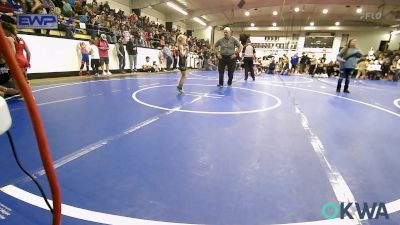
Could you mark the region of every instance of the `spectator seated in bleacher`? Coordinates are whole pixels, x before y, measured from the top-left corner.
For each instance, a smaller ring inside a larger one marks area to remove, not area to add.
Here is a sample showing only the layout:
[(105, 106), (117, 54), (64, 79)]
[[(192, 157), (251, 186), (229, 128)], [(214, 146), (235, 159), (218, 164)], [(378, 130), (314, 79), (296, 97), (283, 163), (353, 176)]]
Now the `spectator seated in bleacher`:
[(217, 65), (213, 62), (216, 62), (211, 59), (213, 58), (210, 58), (206, 61), (208, 61), (206, 66), (202, 68), (204, 68), (204, 70), (210, 71), (215, 70), (217, 69)]
[(68, 17), (73, 17), (75, 13), (74, 12), (71, 5), (68, 1), (69, 0), (64, 0), (63, 2), (63, 6), (61, 10), (63, 16)]
[(72, 17), (70, 18), (59, 19), (60, 24), (58, 26), (60, 30), (65, 31), (65, 38), (72, 39), (74, 38), (74, 34), (75, 34), (77, 29), (73, 18)]
[(13, 15), (13, 5), (8, 2), (7, 0), (1, 0), (0, 3), (0, 13), (1, 13), (11, 16)]
[(11, 96), (17, 95), (19, 94), (18, 90), (17, 90), (14, 88), (8, 88), (4, 86), (0, 85), (0, 97)]
[(322, 61), (318, 63), (315, 71), (316, 75), (314, 75), (318, 78), (325, 78), (329, 76), (327, 75), (325, 69), (324, 64)]
[(283, 75), (290, 75), (289, 72), (290, 72), (289, 69), (290, 69), (289, 66), (289, 61), (287, 59), (283, 59), (282, 63), (281, 70), (280, 74)]
[(12, 5), (13, 9), (13, 13), (15, 14), (19, 14), (23, 13), (23, 12), (22, 8), (21, 3), (20, 1), (12, 0), (8, 0), (8, 4), (9, 3)]
[(326, 68), (327, 76), (329, 77), (334, 74), (334, 62), (331, 60), (327, 66)]
[(41, 0), (42, 6), (42, 7), (46, 12), (47, 14), (51, 14), (53, 13), (56, 6), (55, 5), (53, 1), (51, 0)]

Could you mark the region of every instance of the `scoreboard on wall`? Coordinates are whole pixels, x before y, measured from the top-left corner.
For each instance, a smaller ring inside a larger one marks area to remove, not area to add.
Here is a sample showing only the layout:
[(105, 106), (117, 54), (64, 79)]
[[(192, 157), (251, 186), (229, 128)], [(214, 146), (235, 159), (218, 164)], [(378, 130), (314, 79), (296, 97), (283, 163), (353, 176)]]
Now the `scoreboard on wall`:
[(335, 33), (306, 33), (304, 45), (304, 48), (332, 48), (335, 37)]

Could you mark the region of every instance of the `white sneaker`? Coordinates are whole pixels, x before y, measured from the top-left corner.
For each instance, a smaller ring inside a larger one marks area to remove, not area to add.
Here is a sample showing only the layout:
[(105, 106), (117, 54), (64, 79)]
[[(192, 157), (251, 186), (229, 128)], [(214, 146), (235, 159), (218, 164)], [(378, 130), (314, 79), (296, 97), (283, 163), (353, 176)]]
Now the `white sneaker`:
[(108, 75), (106, 74), (108, 73), (103, 71), (102, 75), (104, 76)]
[(111, 76), (109, 75), (111, 75), (113, 74), (109, 71), (108, 70), (107, 75)]

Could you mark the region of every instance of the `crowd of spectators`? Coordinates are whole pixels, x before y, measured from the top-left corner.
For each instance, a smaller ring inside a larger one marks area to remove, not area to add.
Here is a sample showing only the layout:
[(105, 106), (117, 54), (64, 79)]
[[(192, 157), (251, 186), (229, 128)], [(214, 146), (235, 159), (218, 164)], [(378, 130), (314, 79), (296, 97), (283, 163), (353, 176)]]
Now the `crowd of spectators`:
[[(0, 0), (0, 12), (1, 20), (5, 17), (15, 18), (19, 14), (54, 14), (58, 16), (58, 30), (63, 32), (54, 32), (38, 30), (34, 30), (36, 34), (41, 35), (45, 33), (47, 36), (65, 34), (65, 38), (72, 39), (85, 37), (90, 40), (95, 45), (99, 43), (100, 37), (105, 36), (108, 44), (116, 44), (118, 50), (119, 68), (123, 74), (125, 71), (125, 57), (128, 57), (130, 65), (131, 72), (137, 71), (136, 64), (137, 47), (157, 48), (164, 52), (170, 51), (171, 58), (164, 54), (160, 54), (155, 70), (160, 71), (167, 69), (176, 69), (177, 59), (177, 51), (175, 45), (177, 36), (183, 33), (180, 28), (172, 28), (172, 30), (167, 30), (165, 26), (155, 21), (151, 21), (149, 17), (145, 16), (137, 16), (133, 9), (129, 15), (120, 9), (116, 10), (111, 8), (108, 1), (98, 3), (97, 0), (93, 0), (89, 3), (85, 0)], [(205, 63), (205, 68), (211, 67), (216, 64), (211, 55), (211, 47), (208, 41), (189, 36), (187, 40), (191, 54), (197, 59), (197, 68)], [(122, 46), (127, 46), (127, 56), (124, 52)], [(110, 74), (107, 68), (103, 73)], [(83, 72), (81, 67), (81, 74), (89, 74)], [(85, 36), (77, 35), (78, 34), (84, 34)], [(92, 68), (96, 67), (95, 71), (98, 66), (92, 66)], [(93, 54), (89, 55), (93, 58)]]
[[(167, 30), (165, 26), (154, 21), (151, 21), (149, 17), (145, 16), (137, 16), (133, 10), (129, 13), (111, 8), (108, 1), (98, 3), (97, 0), (93, 0), (90, 4), (85, 0), (0, 0), (0, 15), (16, 16), (18, 14), (30, 13), (39, 14), (58, 14), (59, 22), (58, 30), (65, 31), (65, 38), (73, 38), (77, 33), (88, 34), (91, 40), (102, 34), (106, 34), (109, 43), (116, 43), (122, 36), (125, 44), (132, 35), (135, 40), (135, 44), (142, 47), (157, 48), (167, 44), (175, 44), (176, 37), (183, 32), (178, 28), (172, 28), (172, 30)], [(195, 37), (189, 37), (188, 43), (192, 51), (197, 51), (205, 45), (209, 42)], [(46, 34), (50, 35), (50, 30), (47, 30)]]
[[(286, 54), (280, 57), (278, 57), (271, 55), (255, 59), (256, 70), (259, 72), (264, 72), (268, 74), (279, 74), (283, 75), (300, 74), (305, 74), (317, 77), (325, 77), (338, 76), (340, 72), (340, 63), (336, 60), (327, 61), (325, 54), (318, 58), (314, 53), (302, 53), (300, 56), (296, 53), (289, 58)], [(398, 81), (400, 74), (400, 49), (396, 51), (373, 52), (373, 51), (366, 54), (358, 61), (356, 69), (354, 72), (353, 77), (358, 80), (362, 79), (381, 80), (389, 80)]]

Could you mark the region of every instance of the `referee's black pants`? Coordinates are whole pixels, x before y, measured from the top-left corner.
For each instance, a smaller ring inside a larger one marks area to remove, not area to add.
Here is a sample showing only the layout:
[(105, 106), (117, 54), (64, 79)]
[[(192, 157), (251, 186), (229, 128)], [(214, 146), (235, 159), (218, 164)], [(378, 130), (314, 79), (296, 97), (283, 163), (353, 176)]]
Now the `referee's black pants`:
[(225, 68), (227, 65), (228, 69), (228, 83), (227, 81), (228, 86), (232, 85), (233, 75), (236, 65), (236, 57), (233, 59), (232, 60), (230, 55), (222, 55), (222, 57), (219, 61), (218, 65), (219, 77), (219, 85), (223, 86), (224, 80), (224, 74)]

